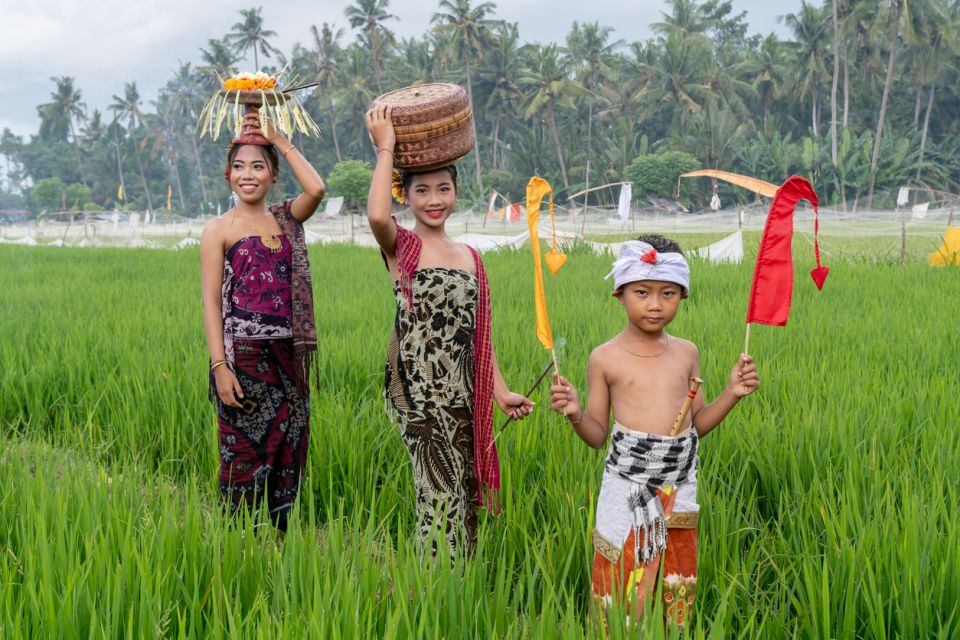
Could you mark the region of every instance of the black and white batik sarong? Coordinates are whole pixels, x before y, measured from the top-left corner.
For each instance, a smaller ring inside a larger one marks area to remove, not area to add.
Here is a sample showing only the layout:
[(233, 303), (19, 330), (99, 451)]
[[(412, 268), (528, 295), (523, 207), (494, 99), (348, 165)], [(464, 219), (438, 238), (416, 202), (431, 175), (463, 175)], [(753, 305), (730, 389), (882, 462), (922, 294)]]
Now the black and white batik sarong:
[(633, 513), (635, 533), (635, 557), (639, 563), (647, 563), (663, 551), (666, 545), (666, 522), (663, 505), (656, 490), (674, 486), (687, 482), (696, 471), (698, 463), (697, 451), (699, 439), (695, 428), (691, 427), (678, 437), (673, 437), (620, 429), (614, 429), (605, 467), (634, 484), (628, 499), (628, 506)]

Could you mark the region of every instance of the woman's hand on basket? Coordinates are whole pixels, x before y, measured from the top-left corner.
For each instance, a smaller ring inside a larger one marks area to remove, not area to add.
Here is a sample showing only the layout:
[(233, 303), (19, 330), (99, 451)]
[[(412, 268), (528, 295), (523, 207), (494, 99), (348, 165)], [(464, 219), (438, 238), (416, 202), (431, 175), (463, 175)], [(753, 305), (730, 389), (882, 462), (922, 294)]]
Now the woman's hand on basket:
[(242, 408), (241, 401), (244, 397), (243, 392), (238, 380), (233, 372), (226, 366), (218, 366), (214, 372), (215, 382), (218, 396), (224, 405), (237, 409)]
[(393, 123), (391, 118), (392, 112), (392, 107), (388, 105), (383, 105), (375, 104), (371, 108), (364, 116), (364, 120), (369, 132), (371, 140), (377, 150), (385, 149), (393, 153), (396, 143), (396, 135)]

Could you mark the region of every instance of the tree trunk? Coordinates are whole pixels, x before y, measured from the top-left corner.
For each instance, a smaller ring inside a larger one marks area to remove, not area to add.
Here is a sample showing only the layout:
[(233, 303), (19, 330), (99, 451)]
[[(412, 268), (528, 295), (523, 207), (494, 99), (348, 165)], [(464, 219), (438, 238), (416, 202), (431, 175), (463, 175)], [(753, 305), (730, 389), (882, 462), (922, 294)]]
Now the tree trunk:
[(342, 158), (337, 135), (335, 117), (335, 113), (332, 107), (332, 103), (328, 107), (328, 112), (331, 125), (331, 133), (335, 148), (335, 153), (338, 163), (342, 162)]
[(817, 111), (818, 101), (818, 96), (815, 84), (811, 91), (812, 105), (812, 128), (814, 137), (819, 137), (819, 120)]
[(549, 113), (550, 127), (556, 148), (565, 190), (569, 191), (569, 184), (560, 142), (556, 127), (556, 118), (552, 101), (549, 104)]
[(255, 62), (255, 72), (259, 71), (259, 67), (258, 60), (256, 42), (254, 42), (253, 50)]
[(471, 122), (471, 126), (475, 142), (474, 152), (475, 164), (475, 176), (478, 187), (478, 192), (482, 193), (484, 190), (482, 180), (482, 175), (480, 151), (480, 142), (477, 133), (476, 120), (477, 122), (477, 114), (474, 108), (472, 98), (472, 84), (471, 69), (469, 57), (465, 57), (465, 67), (466, 73), (468, 98), (472, 113)]
[(498, 164), (499, 131), (501, 122), (501, 118), (499, 116), (495, 121), (493, 131), (493, 142), (492, 165), (492, 170), (497, 170)]
[(845, 40), (844, 45), (844, 84), (843, 91), (844, 95), (843, 102), (843, 126), (845, 130), (848, 125), (849, 103), (849, 65), (848, 46)]
[(86, 180), (80, 151), (79, 142), (73, 129), (72, 119), (68, 120), (76, 156), (77, 167), (81, 182), (83, 186), (89, 188)]
[(114, 127), (116, 147), (116, 156), (118, 168), (118, 175), (120, 184), (119, 188), (123, 195), (124, 204), (127, 200), (127, 193), (125, 185), (120, 152), (120, 141), (119, 137), (118, 126), (116, 122), (114, 122)]
[(866, 205), (867, 211), (872, 208), (881, 139), (886, 112), (893, 75), (900, 29), (900, 0), (895, 0), (890, 54), (888, 58), (888, 62), (885, 81), (878, 118), (877, 127), (871, 161), (871, 170)]
[(208, 205), (208, 195), (205, 186), (205, 177), (203, 171), (198, 141), (196, 136), (195, 129), (191, 127), (191, 138), (195, 160), (197, 167), (199, 182), (204, 206)]
[(920, 115), (922, 99), (923, 90), (923, 86), (918, 86), (916, 92), (915, 98), (914, 119), (913, 128), (914, 126), (914, 132), (918, 132), (920, 128)]
[(834, 38), (833, 47), (833, 72), (831, 90), (831, 154), (832, 164), (836, 167), (837, 161), (837, 94), (839, 75), (839, 61), (840, 57), (837, 0), (832, 0), (832, 12), (833, 34)]
[(922, 165), (925, 152), (925, 147), (928, 131), (930, 117), (935, 98), (936, 84), (932, 84), (930, 88), (927, 106), (923, 125), (916, 177), (919, 181), (920, 178)]
[(149, 192), (149, 188), (146, 180), (141, 158), (140, 156), (139, 147), (133, 128), (131, 128), (131, 138), (133, 143), (135, 154), (142, 183), (145, 193), (148, 213), (152, 213), (153, 209)]
[[(587, 152), (585, 172), (585, 189), (589, 189), (590, 185), (590, 173), (592, 153), (592, 121), (593, 103), (592, 100), (588, 106)], [(584, 206), (586, 206), (587, 197), (585, 194), (584, 199)]]

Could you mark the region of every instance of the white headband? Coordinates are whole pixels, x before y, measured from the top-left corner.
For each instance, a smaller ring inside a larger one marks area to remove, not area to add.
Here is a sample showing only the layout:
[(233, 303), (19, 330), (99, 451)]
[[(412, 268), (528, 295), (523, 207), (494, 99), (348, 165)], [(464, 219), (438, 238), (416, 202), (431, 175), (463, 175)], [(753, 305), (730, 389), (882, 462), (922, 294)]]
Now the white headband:
[(627, 283), (643, 280), (652, 280), (676, 283), (689, 292), (690, 273), (688, 263), (682, 254), (674, 252), (666, 253), (659, 253), (650, 244), (640, 241), (627, 241), (622, 244), (618, 257), (606, 278), (614, 277), (614, 290)]

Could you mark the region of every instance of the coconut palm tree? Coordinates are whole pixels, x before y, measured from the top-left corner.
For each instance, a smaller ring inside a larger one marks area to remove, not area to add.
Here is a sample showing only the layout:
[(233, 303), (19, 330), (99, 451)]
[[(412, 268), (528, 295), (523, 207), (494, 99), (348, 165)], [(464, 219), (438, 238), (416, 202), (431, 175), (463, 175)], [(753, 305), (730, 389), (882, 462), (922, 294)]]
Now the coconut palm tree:
[(902, 20), (901, 5), (907, 0), (884, 0), (888, 6), (890, 15), (890, 35), (888, 42), (890, 47), (882, 97), (878, 114), (878, 118), (871, 161), (871, 173), (865, 206), (869, 210), (872, 206), (883, 129), (889, 98), (901, 29)]
[(123, 97), (112, 95), (114, 102), (109, 107), (114, 113), (116, 119), (126, 118), (128, 125), (128, 130), (132, 143), (145, 196), (148, 213), (153, 210), (150, 193), (143, 166), (136, 131), (143, 123), (144, 115), (141, 109), (141, 102), (139, 93), (135, 82), (125, 84)]
[(532, 64), (521, 77), (521, 86), (525, 88), (529, 98), (523, 110), (523, 116), (528, 119), (545, 116), (553, 138), (565, 191), (569, 189), (569, 181), (562, 148), (557, 128), (557, 108), (575, 109), (574, 98), (587, 98), (591, 94), (572, 78), (567, 57), (561, 55), (561, 50), (556, 44), (538, 45), (524, 47), (530, 52)]
[(386, 21), (398, 18), (388, 12), (389, 0), (356, 0), (356, 4), (348, 6), (345, 10), (345, 14), (352, 28), (359, 29), (365, 35), (367, 44), (370, 48), (375, 81), (378, 92), (382, 93), (383, 46), (393, 41), (393, 34), (383, 26)]
[(484, 103), (484, 115), (493, 121), (492, 134), (492, 150), (491, 169), (498, 170), (501, 166), (500, 140), (505, 138), (502, 131), (503, 123), (516, 116), (523, 94), (519, 79), (524, 69), (524, 65), (518, 45), (519, 35), (517, 24), (502, 23), (497, 26), (494, 34), (496, 45), (489, 50), (477, 70), (477, 93), (486, 96)]
[(75, 151), (77, 168), (82, 184), (88, 186), (84, 169), (79, 142), (74, 125), (74, 121), (81, 122), (86, 120), (86, 106), (82, 101), (82, 92), (74, 86), (74, 78), (66, 76), (49, 78), (56, 84), (56, 90), (51, 93), (51, 102), (39, 106), (38, 111), (41, 117), (40, 134), (42, 138), (66, 140), (68, 132)]
[(218, 88), (216, 78), (211, 76), (215, 75), (222, 79), (229, 77), (235, 73), (239, 59), (231, 46), (226, 40), (208, 39), (207, 49), (200, 48), (203, 65), (197, 70), (209, 74), (208, 82), (211, 90)]
[(198, 102), (198, 96), (203, 94), (197, 80), (197, 75), (193, 70), (190, 63), (181, 63), (174, 73), (174, 77), (168, 82), (165, 88), (169, 95), (171, 112), (186, 125), (181, 128), (188, 132), (202, 198), (204, 206), (209, 200), (205, 183), (206, 179), (203, 170), (203, 165), (196, 124), (199, 115)]
[(279, 49), (270, 44), (267, 39), (276, 37), (276, 32), (264, 29), (263, 20), (261, 13), (262, 7), (239, 10), (243, 20), (234, 24), (231, 31), (226, 36), (226, 41), (233, 45), (235, 51), (244, 57), (249, 49), (253, 49), (255, 70), (259, 71), (258, 51), (266, 57), (280, 53)]
[(824, 43), (827, 33), (828, 25), (825, 12), (821, 9), (807, 3), (803, 0), (800, 11), (795, 14), (788, 14), (782, 17), (782, 21), (793, 33), (795, 40), (786, 44), (795, 52), (797, 68), (796, 74), (799, 85), (799, 91), (802, 98), (809, 95), (811, 100), (811, 123), (813, 135), (819, 137), (820, 119), (820, 87), (827, 75), (826, 66), (826, 50)]
[(436, 30), (446, 36), (445, 61), (455, 60), (464, 64), (468, 96), (474, 116), (471, 121), (476, 146), (474, 150), (476, 182), (482, 192), (481, 159), (480, 139), (477, 135), (476, 124), (478, 115), (473, 103), (473, 89), (472, 70), (475, 64), (483, 58), (484, 51), (493, 45), (492, 27), (496, 23), (486, 17), (495, 11), (497, 5), (492, 2), (482, 2), (472, 7), (469, 0), (440, 0), (439, 11), (433, 14), (431, 23), (437, 25)]
[(313, 52), (315, 65), (315, 80), (318, 84), (315, 94), (319, 103), (326, 106), (337, 162), (342, 162), (342, 156), (338, 139), (336, 113), (332, 96), (332, 91), (339, 78), (339, 58), (341, 51), (339, 40), (343, 35), (343, 30), (328, 23), (323, 23), (319, 32), (315, 25), (311, 25), (310, 29), (314, 44)]
[(616, 77), (616, 60), (615, 49), (623, 44), (621, 40), (610, 42), (609, 38), (613, 28), (600, 26), (598, 22), (581, 25), (574, 21), (571, 31), (567, 37), (567, 49), (575, 67), (576, 78), (591, 95), (585, 99), (587, 106), (586, 158), (585, 165), (585, 188), (589, 190), (591, 162), (593, 155), (592, 135), (593, 129), (594, 108), (602, 98), (600, 90), (604, 83), (611, 81)]

